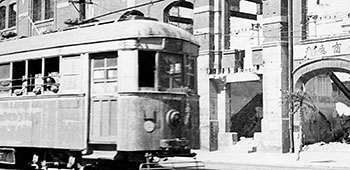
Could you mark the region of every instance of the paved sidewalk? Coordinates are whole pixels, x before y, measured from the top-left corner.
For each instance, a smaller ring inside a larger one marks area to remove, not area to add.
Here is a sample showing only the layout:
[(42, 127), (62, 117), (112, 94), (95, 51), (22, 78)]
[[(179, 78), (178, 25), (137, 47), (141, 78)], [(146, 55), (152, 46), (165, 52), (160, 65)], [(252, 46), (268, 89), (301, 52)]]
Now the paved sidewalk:
[(301, 152), (300, 160), (297, 160), (297, 153), (284, 153), (286, 154), (278, 153), (264, 153), (260, 152), (250, 153), (244, 153), (231, 151), (229, 150), (215, 151), (212, 152), (199, 150), (194, 150), (195, 153), (197, 153), (197, 160), (205, 162), (228, 163), (246, 164), (265, 165), (281, 166), (308, 167), (313, 167), (323, 169), (330, 169), (334, 168), (341, 169), (350, 169), (350, 152), (345, 151), (305, 151)]

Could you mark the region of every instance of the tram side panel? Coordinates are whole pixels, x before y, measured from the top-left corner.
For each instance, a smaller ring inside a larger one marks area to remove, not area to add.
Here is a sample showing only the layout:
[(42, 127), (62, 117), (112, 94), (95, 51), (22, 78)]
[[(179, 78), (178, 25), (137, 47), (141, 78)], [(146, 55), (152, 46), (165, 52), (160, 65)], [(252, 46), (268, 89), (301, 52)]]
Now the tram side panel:
[(86, 130), (86, 114), (84, 114), (84, 97), (77, 97), (75, 98), (67, 98), (59, 99), (55, 98), (49, 99), (36, 99), (0, 101), (0, 129), (1, 133), (0, 138), (0, 145), (6, 147), (38, 147), (49, 148), (72, 149), (81, 149), (86, 148), (86, 135), (84, 135)]

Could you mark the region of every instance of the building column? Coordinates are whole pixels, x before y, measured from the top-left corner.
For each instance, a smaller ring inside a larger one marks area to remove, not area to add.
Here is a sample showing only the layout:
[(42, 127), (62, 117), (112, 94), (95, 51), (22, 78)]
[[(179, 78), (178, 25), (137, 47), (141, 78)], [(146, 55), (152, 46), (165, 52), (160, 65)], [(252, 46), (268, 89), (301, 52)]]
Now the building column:
[(227, 1), (210, 0), (206, 1), (195, 1), (194, 6), (194, 34), (200, 42), (200, 48), (198, 60), (198, 84), (200, 99), (200, 114), (201, 148), (213, 151), (218, 149), (220, 144), (219, 133), (225, 134), (226, 125), (226, 101), (226, 95), (223, 82), (217, 80), (211, 79), (208, 74), (208, 69), (215, 69), (217, 74), (220, 72), (222, 59), (223, 50), (225, 45), (225, 33), (229, 30), (225, 27), (230, 23), (225, 23), (228, 19), (223, 17), (228, 14), (228, 5)]
[(283, 102), (283, 94), (288, 88), (288, 39), (287, 35), (288, 28), (287, 21), (288, 5), (286, 1), (274, 0), (264, 0), (263, 17), (263, 30), (264, 34), (263, 51), (264, 68), (263, 89), (263, 109), (262, 132), (258, 137), (258, 151), (279, 152), (288, 152), (290, 144), (289, 141), (289, 135), (288, 128), (289, 122), (288, 107), (287, 103)]
[(317, 36), (317, 28), (316, 21), (318, 17), (317, 15), (311, 15), (307, 17), (308, 21), (307, 20), (308, 24), (307, 23), (308, 27), (308, 31), (309, 33), (308, 37), (311, 38), (316, 38)]
[(214, 0), (210, 0), (206, 1), (195, 1), (194, 6), (194, 34), (199, 42), (200, 42), (200, 46), (197, 66), (198, 80), (198, 92), (200, 96), (200, 141), (201, 149), (206, 150), (217, 150), (217, 138), (215, 135), (218, 128), (217, 123), (217, 119), (215, 119), (215, 116), (211, 116), (211, 110), (216, 107), (214, 106), (210, 102), (211, 95), (210, 92), (212, 88), (209, 78), (208, 69), (213, 68), (214, 48)]
[(19, 37), (23, 36), (24, 37), (30, 36), (31, 28), (32, 30), (32, 25), (29, 20), (31, 13), (29, 10), (30, 2), (28, 1), (18, 1), (18, 5), (17, 3), (18, 8), (18, 12), (20, 12), (18, 15), (18, 21), (16, 21), (17, 23), (17, 33)]

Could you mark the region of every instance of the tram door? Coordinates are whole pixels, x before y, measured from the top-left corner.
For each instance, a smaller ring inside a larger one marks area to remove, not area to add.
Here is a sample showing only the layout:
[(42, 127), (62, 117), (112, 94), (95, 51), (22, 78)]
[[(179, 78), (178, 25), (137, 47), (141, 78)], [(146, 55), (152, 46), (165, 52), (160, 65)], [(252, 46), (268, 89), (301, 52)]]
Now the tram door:
[(117, 87), (117, 52), (110, 52), (104, 53), (91, 54), (91, 82), (91, 93), (90, 126), (90, 143), (113, 143), (116, 141), (117, 127), (117, 92), (118, 94)]

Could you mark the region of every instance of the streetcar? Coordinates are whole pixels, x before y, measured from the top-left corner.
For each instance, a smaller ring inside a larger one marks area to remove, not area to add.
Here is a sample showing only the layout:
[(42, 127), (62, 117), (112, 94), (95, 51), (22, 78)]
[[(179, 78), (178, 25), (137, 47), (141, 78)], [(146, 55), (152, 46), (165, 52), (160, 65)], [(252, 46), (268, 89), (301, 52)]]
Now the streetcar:
[(134, 167), (146, 161), (151, 162), (157, 158), (180, 156), (194, 156), (190, 149), (199, 148), (199, 97), (197, 93), (197, 69), (198, 43), (192, 34), (180, 28), (148, 18), (135, 17), (126, 21), (108, 21), (77, 26), (47, 34), (25, 38), (21, 38), (0, 42), (0, 165), (5, 168), (26, 169), (113, 169), (117, 167)]

